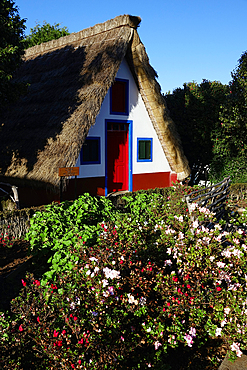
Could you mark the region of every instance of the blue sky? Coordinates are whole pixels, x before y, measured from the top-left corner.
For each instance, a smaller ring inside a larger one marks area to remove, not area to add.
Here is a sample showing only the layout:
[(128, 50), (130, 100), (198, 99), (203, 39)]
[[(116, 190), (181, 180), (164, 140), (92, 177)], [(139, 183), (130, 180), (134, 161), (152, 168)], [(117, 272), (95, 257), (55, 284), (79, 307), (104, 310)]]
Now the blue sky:
[(139, 15), (142, 21), (138, 30), (140, 37), (146, 48), (151, 64), (158, 73), (158, 80), (164, 93), (170, 90), (171, 92), (178, 87), (182, 87), (185, 82), (195, 81), (199, 83), (204, 79), (220, 81), (226, 85), (231, 79), (231, 73), (236, 66), (241, 54), (247, 50), (247, 24), (246, 20), (247, 8), (247, 0), (126, 0), (122, 1), (112, 0), (68, 0), (14, 0), (19, 10), (20, 17), (27, 19), (26, 26), (27, 26), (26, 35), (37, 23), (41, 24), (45, 21), (52, 24), (57, 23), (67, 27), (72, 34), (86, 28), (123, 14)]

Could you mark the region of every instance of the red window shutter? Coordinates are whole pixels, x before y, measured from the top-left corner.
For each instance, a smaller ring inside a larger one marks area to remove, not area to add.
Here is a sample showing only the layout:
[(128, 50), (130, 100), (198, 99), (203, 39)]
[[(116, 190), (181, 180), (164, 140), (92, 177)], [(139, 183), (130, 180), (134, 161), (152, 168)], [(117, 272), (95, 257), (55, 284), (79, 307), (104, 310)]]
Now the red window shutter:
[(115, 81), (115, 82), (112, 87), (112, 112), (125, 113), (126, 109), (126, 101), (125, 103), (126, 95), (126, 83), (123, 81)]

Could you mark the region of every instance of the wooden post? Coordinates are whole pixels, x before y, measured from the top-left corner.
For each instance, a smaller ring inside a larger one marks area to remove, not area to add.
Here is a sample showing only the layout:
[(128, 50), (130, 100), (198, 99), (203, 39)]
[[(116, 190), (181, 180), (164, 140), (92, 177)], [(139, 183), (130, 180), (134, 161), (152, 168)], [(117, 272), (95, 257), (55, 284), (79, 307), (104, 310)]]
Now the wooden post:
[(62, 197), (63, 183), (63, 178), (61, 175), (60, 180), (60, 204), (62, 201)]
[(75, 174), (75, 201), (77, 197), (77, 177)]
[(63, 178), (66, 177), (70, 177), (75, 176), (75, 200), (77, 196), (77, 185), (76, 181), (78, 175), (79, 177), (79, 167), (61, 167), (63, 168), (59, 168), (60, 186), (60, 203), (62, 202), (62, 198), (63, 182)]

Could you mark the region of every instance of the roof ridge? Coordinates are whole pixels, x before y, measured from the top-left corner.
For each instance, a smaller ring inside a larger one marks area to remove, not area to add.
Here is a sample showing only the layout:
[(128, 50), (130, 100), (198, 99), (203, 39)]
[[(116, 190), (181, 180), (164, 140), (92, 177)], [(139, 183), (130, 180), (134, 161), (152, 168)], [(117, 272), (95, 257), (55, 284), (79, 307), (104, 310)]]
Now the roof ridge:
[(26, 49), (25, 54), (25, 58), (41, 53), (49, 51), (53, 49), (67, 45), (71, 43), (79, 41), (88, 37), (94, 36), (101, 33), (117, 28), (124, 26), (127, 26), (136, 29), (141, 22), (141, 18), (138, 16), (125, 15), (121, 15), (114, 18), (103, 23), (100, 23), (88, 28), (82, 30), (76, 33), (73, 33), (67, 36), (62, 37), (58, 39), (46, 42)]

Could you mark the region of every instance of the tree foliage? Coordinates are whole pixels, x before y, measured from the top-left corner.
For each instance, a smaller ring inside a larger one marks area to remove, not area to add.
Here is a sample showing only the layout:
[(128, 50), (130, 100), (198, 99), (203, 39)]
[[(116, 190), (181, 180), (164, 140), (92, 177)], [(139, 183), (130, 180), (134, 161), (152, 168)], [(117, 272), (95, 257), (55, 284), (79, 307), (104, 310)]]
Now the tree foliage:
[(200, 85), (194, 82), (185, 83), (182, 88), (175, 89), (172, 94), (167, 94), (165, 98), (171, 117), (175, 122), (181, 138), (185, 154), (189, 160), (190, 168), (198, 170), (198, 168), (203, 169), (210, 164), (214, 155), (213, 146), (212, 133), (218, 130), (220, 126), (219, 115), (220, 107), (225, 103), (227, 94), (229, 87), (216, 81), (211, 82), (204, 79)]
[(22, 42), (24, 36), (25, 24), (25, 20), (20, 18), (17, 8), (12, 0), (1, 0), (0, 3), (0, 112), (12, 101), (18, 97), (21, 91), (20, 86), (12, 83), (13, 74), (21, 62), (21, 58), (24, 52), (24, 46)]
[(247, 152), (247, 50), (241, 56), (238, 62), (238, 65), (232, 73), (232, 79), (229, 85), (229, 93), (227, 94), (225, 104), (221, 106), (219, 114), (221, 125), (219, 130), (215, 130), (212, 137), (214, 144), (212, 167), (212, 171), (215, 178), (221, 178), (228, 174), (231, 175), (235, 182), (247, 182), (247, 175), (246, 166), (247, 162), (246, 158)]
[(41, 43), (50, 41), (70, 34), (68, 31), (67, 27), (60, 27), (60, 23), (54, 23), (54, 25), (52, 25), (44, 21), (42, 25), (38, 24), (33, 28), (31, 28), (31, 31), (29, 35), (25, 38), (25, 42), (24, 43), (26, 48), (41, 44)]

